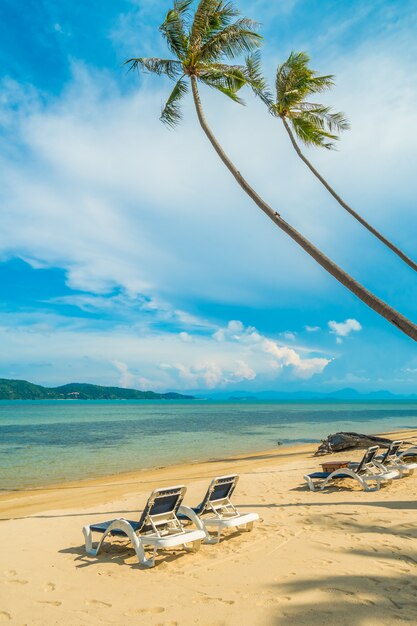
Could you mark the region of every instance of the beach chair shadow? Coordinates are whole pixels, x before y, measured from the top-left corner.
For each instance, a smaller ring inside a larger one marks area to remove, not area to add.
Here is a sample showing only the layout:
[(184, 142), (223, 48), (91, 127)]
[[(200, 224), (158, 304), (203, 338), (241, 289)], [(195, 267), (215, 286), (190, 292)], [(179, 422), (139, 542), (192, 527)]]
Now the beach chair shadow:
[[(115, 564), (121, 566), (128, 566), (133, 569), (144, 570), (149, 569), (149, 565), (141, 563), (137, 560), (135, 549), (129, 544), (129, 540), (124, 541), (121, 537), (119, 540), (105, 543), (100, 552), (100, 559), (91, 559), (90, 555), (86, 554), (85, 545), (73, 546), (59, 550), (59, 554), (69, 554), (74, 556), (75, 567), (80, 569), (87, 567), (100, 567), (107, 565)], [(184, 550), (179, 548), (177, 552), (175, 549), (159, 549), (155, 557), (154, 565), (157, 567), (160, 563), (171, 563), (184, 557)]]

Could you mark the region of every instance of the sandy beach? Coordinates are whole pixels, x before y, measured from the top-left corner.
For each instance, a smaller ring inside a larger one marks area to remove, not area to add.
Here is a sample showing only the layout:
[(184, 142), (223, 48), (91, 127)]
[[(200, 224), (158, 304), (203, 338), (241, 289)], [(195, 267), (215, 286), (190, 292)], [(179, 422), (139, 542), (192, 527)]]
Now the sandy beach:
[[(56, 624), (71, 625), (117, 624), (233, 626), (238, 625), (331, 625), (368, 626), (417, 623), (417, 524), (417, 475), (398, 480), (376, 492), (364, 493), (355, 485), (329, 489), (325, 492), (311, 493), (304, 484), (303, 474), (318, 469), (321, 459), (314, 457), (315, 444), (272, 449), (259, 454), (132, 473), (22, 492), (8, 492), (0, 496), (1, 537), (0, 542), (0, 622), (28, 626)], [(86, 523), (125, 516), (133, 520), (154, 487), (185, 483), (188, 487), (185, 503), (197, 505), (212, 477), (233, 472), (240, 473), (240, 481), (234, 497), (235, 504), (243, 511), (257, 511), (262, 519), (251, 533), (227, 533), (219, 545), (204, 545), (195, 555), (181, 551), (161, 553), (154, 569), (144, 569), (138, 565), (134, 552), (126, 543), (113, 541), (97, 559), (85, 555), (81, 528)], [(325, 458), (360, 458), (363, 452), (357, 451)], [(417, 431), (406, 430), (400, 437), (417, 442)]]

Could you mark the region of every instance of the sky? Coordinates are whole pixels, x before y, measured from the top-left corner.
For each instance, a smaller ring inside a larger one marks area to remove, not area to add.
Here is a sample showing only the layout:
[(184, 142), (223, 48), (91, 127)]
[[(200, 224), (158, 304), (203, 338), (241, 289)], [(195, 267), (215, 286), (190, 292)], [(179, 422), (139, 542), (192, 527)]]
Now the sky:
[[(128, 73), (122, 62), (133, 56), (169, 56), (158, 29), (171, 3), (164, 0), (91, 0), (83, 4), (65, 0), (3, 0), (0, 36), (0, 377), (25, 379), (44, 385), (84, 382), (149, 389), (213, 393), (218, 391), (309, 390), (325, 392), (352, 386), (360, 391), (386, 389), (398, 393), (415, 393), (417, 382), (416, 344), (350, 294), (269, 221), (240, 189), (219, 160), (198, 125), (190, 96), (184, 101), (184, 120), (176, 130), (168, 130), (158, 119), (171, 87), (169, 79)], [(417, 10), (415, 0), (383, 0), (335, 2), (331, 0), (241, 0), (240, 11), (259, 22), (264, 41), (262, 53), (265, 73), (272, 85), (277, 65), (293, 50), (308, 52), (315, 70), (336, 75), (336, 88), (321, 96), (324, 103), (345, 112), (352, 124), (334, 151), (307, 149), (307, 156), (347, 202), (413, 258), (417, 259), (416, 94)], [(273, 208), (362, 284), (410, 318), (417, 322), (417, 278), (414, 272), (342, 210), (296, 156), (281, 125), (249, 91), (241, 94), (247, 106), (240, 106), (202, 86), (201, 97), (210, 126), (237, 167)]]

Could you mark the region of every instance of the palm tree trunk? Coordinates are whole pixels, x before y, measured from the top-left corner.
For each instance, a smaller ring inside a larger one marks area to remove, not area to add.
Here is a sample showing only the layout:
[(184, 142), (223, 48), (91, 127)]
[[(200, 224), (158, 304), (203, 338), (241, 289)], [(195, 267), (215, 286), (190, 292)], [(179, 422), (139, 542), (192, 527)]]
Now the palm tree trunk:
[(301, 151), (285, 118), (281, 118), (295, 150), (301, 159), (341, 206), (371, 233), (389, 248), (409, 266), (415, 271), (417, 272), (417, 264), (377, 230), (372, 226), (359, 214), (355, 211), (342, 199), (313, 166)]
[(220, 158), (242, 188), (264, 213), (282, 230), (287, 234), (329, 273), (372, 309), (417, 342), (417, 326), (412, 322), (369, 291), (327, 257), (309, 241), (289, 224), (263, 200), (247, 182), (233, 164), (217, 141), (207, 123), (202, 107), (199, 95), (196, 76), (191, 76), (192, 91), (196, 110), (199, 122), (207, 137)]

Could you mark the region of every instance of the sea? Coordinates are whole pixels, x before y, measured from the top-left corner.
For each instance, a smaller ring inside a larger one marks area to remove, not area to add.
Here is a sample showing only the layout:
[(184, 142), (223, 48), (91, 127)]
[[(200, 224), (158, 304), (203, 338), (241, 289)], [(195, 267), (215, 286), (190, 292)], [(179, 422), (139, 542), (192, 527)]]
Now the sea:
[(0, 401), (0, 491), (8, 491), (35, 488), (82, 479), (117, 474), (128, 471), (159, 467), (180, 463), (216, 459), (270, 449), (282, 445), (317, 442), (329, 434), (342, 430), (374, 434), (398, 429), (417, 428), (417, 402), (402, 401), (320, 402), (240, 400), (220, 401), (200, 400), (178, 401), (70, 401)]

